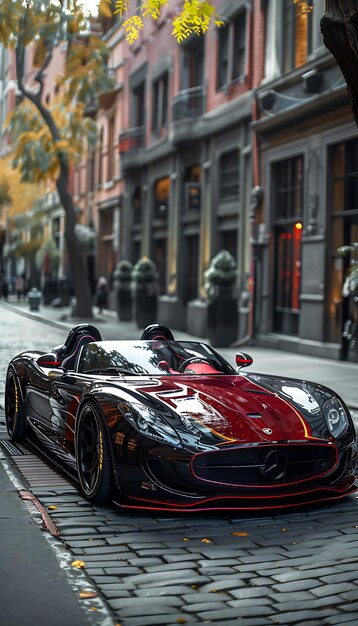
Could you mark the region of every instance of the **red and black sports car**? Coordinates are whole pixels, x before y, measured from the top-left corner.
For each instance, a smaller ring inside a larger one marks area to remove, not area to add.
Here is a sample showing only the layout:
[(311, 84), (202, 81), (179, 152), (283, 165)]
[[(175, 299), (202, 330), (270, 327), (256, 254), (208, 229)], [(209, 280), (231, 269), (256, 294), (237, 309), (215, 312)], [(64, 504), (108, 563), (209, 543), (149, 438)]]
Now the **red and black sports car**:
[(33, 351), (21, 353), (10, 362), (6, 382), (6, 417), (8, 432), (15, 442), (29, 437), (53, 460), (77, 477), (83, 494), (90, 500), (97, 503), (112, 500), (121, 506), (191, 511), (216, 508), (247, 510), (273, 509), (342, 498), (355, 490), (353, 473), (356, 461), (356, 440), (354, 426), (346, 405), (333, 391), (321, 385), (296, 379), (242, 372), (240, 368), (253, 362), (247, 354), (237, 354), (235, 369), (212, 348), (201, 342), (175, 341), (168, 328), (157, 325), (149, 326), (138, 341), (103, 341), (96, 327), (84, 324), (74, 328), (63, 345), (46, 354)]

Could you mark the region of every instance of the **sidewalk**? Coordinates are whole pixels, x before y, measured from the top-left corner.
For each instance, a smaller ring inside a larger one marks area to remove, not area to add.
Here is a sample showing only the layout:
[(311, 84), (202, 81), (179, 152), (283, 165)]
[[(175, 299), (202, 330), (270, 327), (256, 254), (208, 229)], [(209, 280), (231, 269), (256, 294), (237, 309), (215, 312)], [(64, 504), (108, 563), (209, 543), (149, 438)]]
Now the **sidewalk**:
[[(250, 369), (252, 371), (299, 378), (314, 381), (328, 386), (335, 390), (351, 408), (358, 409), (358, 365), (356, 364), (302, 355), (249, 345), (238, 348), (219, 348), (219, 352), (233, 365), (235, 361), (235, 353), (240, 350), (247, 352), (253, 357), (254, 362)], [(138, 329), (134, 321), (126, 322), (119, 322), (116, 311), (106, 310), (100, 315), (97, 313), (98, 309), (94, 306), (94, 320), (80, 320), (71, 316), (70, 306), (58, 309), (48, 306), (41, 305), (38, 312), (30, 311), (27, 302), (17, 302), (14, 296), (10, 296), (7, 303), (1, 302), (21, 314), (61, 329), (63, 327), (64, 339), (68, 330), (78, 323), (87, 321), (98, 327), (104, 339), (136, 339), (141, 336), (142, 329)], [(193, 336), (181, 331), (174, 331), (175, 339), (189, 340), (208, 341), (202, 338)]]
[[(94, 626), (95, 622), (94, 616), (90, 617), (80, 605), (74, 591), (68, 583), (68, 578), (58, 563), (54, 552), (38, 527), (28, 514), (15, 486), (11, 482), (0, 461), (0, 489), (1, 507), (0, 526), (1, 548), (0, 589), (0, 623), (4, 626), (34, 626), (38, 624), (51, 624), (51, 626), (62, 626), (66, 624), (73, 626)], [(2, 454), (0, 448), (0, 460)]]

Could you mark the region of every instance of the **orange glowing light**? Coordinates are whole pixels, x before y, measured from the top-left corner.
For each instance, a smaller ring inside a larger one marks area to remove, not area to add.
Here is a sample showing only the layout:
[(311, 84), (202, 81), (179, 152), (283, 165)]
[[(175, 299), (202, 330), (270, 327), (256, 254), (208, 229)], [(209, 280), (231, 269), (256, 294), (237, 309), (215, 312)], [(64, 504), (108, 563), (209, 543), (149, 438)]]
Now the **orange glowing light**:
[(301, 230), (303, 227), (302, 223), (301, 222), (297, 222), (296, 224), (295, 222), (295, 227), (297, 230)]

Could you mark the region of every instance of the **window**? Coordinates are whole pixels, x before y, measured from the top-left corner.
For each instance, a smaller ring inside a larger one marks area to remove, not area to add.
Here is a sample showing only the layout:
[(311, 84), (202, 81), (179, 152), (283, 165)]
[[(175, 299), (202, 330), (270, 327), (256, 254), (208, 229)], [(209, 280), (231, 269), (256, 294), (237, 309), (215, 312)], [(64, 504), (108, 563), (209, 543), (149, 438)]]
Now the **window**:
[(134, 190), (132, 199), (133, 221), (136, 224), (140, 224), (142, 219), (142, 196), (141, 187), (137, 186)]
[(274, 305), (275, 309), (274, 324), (276, 331), (288, 334), (298, 334), (299, 312), (300, 304), (301, 270), (301, 245), (303, 202), (303, 156), (299, 156), (279, 162), (273, 166), (273, 198), (274, 220), (275, 254), (275, 300)]
[(224, 86), (228, 81), (228, 58), (229, 36), (229, 28), (226, 26), (219, 29), (218, 34), (218, 69), (217, 84), (218, 88)]
[(181, 90), (190, 89), (196, 87), (202, 87), (204, 82), (204, 47), (203, 38), (198, 38), (200, 39), (191, 41), (183, 46), (183, 48), (181, 82)]
[(88, 192), (92, 193), (95, 189), (95, 152), (92, 148), (89, 153), (88, 159), (88, 163), (87, 174), (88, 175), (87, 188)]
[(218, 31), (218, 50), (217, 73), (217, 87), (220, 88), (234, 80), (243, 78), (245, 74), (246, 52), (246, 11), (241, 11), (229, 24)]
[(303, 189), (303, 160), (301, 156), (277, 163), (275, 166), (276, 194), (275, 204), (276, 208), (276, 219), (294, 219), (301, 216), (303, 199), (302, 197)]
[(98, 186), (102, 186), (103, 176), (103, 128), (101, 128), (99, 137), (98, 150), (98, 176), (97, 178)]
[(108, 170), (108, 181), (111, 181), (114, 177), (115, 158), (114, 149), (114, 119), (113, 117), (109, 119), (108, 128), (108, 144), (107, 148)]
[(152, 131), (159, 130), (167, 124), (168, 118), (168, 73), (166, 73), (155, 82), (154, 82), (153, 86), (152, 101)]
[(170, 177), (166, 177), (156, 180), (154, 187), (154, 212), (157, 217), (167, 217), (168, 210), (169, 206), (170, 188)]
[(219, 200), (238, 199), (239, 195), (239, 150), (235, 149), (222, 155), (220, 159), (219, 170)]
[(145, 125), (145, 83), (143, 82), (136, 87), (132, 90), (132, 127), (141, 127)]
[(234, 20), (233, 25), (233, 56), (232, 75), (232, 79), (236, 79), (244, 76), (245, 70), (245, 46), (246, 24), (246, 12), (241, 12), (238, 17)]
[(283, 11), (283, 31), (282, 70), (286, 72), (293, 68), (303, 65), (307, 60), (307, 56), (311, 51), (312, 29), (312, 0), (298, 2), (293, 5), (292, 0), (284, 0)]

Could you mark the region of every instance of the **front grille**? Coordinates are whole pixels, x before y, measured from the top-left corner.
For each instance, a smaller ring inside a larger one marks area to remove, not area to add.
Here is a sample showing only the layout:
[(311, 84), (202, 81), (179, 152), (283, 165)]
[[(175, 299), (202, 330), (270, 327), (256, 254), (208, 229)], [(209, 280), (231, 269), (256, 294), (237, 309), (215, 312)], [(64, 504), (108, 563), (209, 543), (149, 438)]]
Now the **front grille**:
[(273, 487), (282, 484), (296, 483), (320, 476), (334, 469), (337, 464), (338, 456), (336, 448), (329, 444), (304, 444), (266, 444), (254, 446), (240, 446), (212, 452), (200, 453), (193, 457), (191, 468), (194, 475), (201, 480), (225, 485), (238, 486), (269, 486)]

